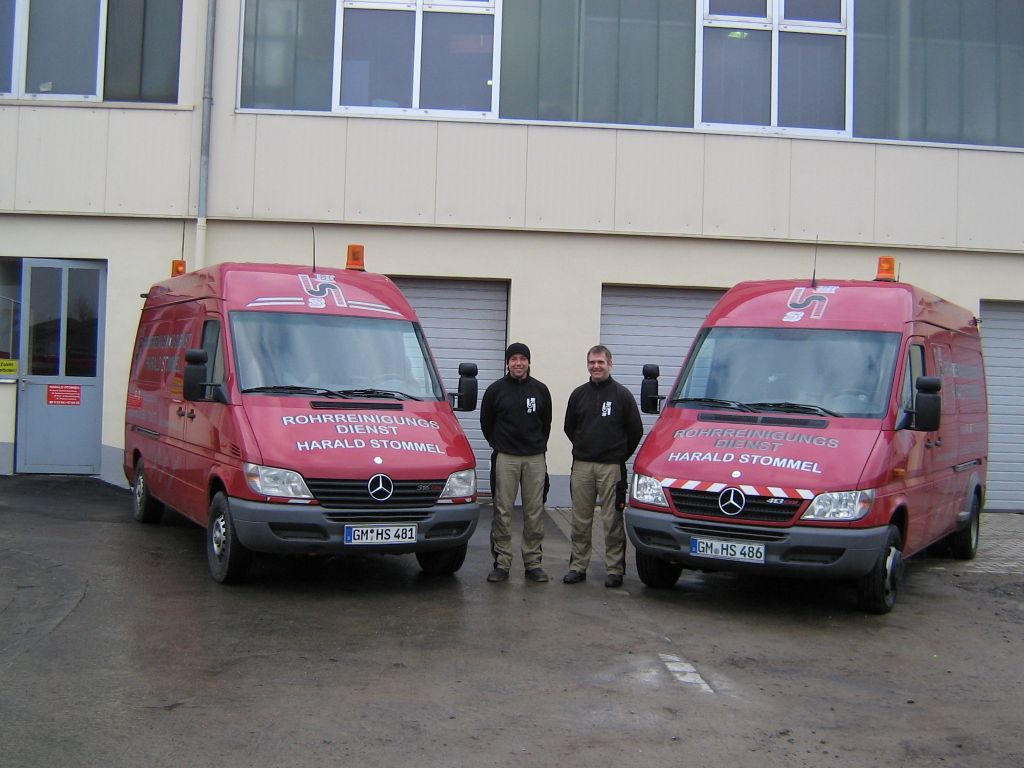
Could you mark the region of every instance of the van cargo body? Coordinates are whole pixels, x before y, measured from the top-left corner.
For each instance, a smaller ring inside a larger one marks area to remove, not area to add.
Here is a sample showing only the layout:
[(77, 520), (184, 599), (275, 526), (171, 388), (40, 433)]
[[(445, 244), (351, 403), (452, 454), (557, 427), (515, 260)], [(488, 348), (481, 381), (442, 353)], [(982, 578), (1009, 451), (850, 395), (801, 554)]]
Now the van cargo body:
[[(390, 279), (359, 270), (225, 263), (170, 279), (151, 288), (141, 315), (127, 395), (124, 470), (133, 488), (134, 515), (142, 522), (155, 522), (166, 505), (208, 529), (208, 557), (214, 579), (227, 582), (243, 577), (251, 552), (287, 554), (416, 553), (425, 571), (441, 574), (459, 569), (478, 517), (474, 455), (448, 400), (413, 309)], [(465, 397), (468, 408), (475, 407), (475, 378)]]
[[(892, 609), (906, 558), (944, 539), (959, 557), (975, 556), (986, 477), (988, 433), (986, 391), (978, 324), (971, 313), (905, 283), (878, 281), (770, 281), (742, 283), (726, 293), (707, 318), (636, 461), (625, 525), (636, 548), (639, 575), (650, 587), (672, 586), (684, 568), (855, 580), (863, 607), (879, 613)], [(657, 410), (656, 371), (646, 369), (642, 405), (649, 412)]]

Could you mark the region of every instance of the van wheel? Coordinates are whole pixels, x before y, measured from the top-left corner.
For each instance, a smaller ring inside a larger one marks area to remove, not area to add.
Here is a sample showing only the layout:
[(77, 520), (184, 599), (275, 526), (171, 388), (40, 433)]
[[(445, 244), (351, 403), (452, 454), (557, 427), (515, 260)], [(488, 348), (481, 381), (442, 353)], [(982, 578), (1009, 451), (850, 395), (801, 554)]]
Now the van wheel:
[(638, 574), (642, 582), (648, 587), (660, 589), (672, 588), (678, 580), (683, 569), (682, 565), (677, 564), (636, 551), (635, 560)]
[(948, 539), (953, 557), (958, 559), (969, 560), (974, 559), (977, 553), (980, 535), (980, 504), (976, 495), (972, 502), (970, 518), (966, 526), (950, 535)]
[(881, 614), (889, 613), (895, 605), (899, 589), (902, 583), (904, 567), (902, 553), (902, 542), (899, 529), (890, 524), (886, 542), (871, 571), (858, 581), (858, 601), (862, 609), (872, 613)]
[(423, 572), (430, 576), (448, 575), (457, 572), (463, 564), (467, 553), (468, 544), (464, 544), (450, 549), (416, 552), (416, 558)]
[(207, 554), (209, 567), (212, 578), (219, 583), (236, 583), (244, 580), (253, 554), (238, 541), (226, 496), (218, 492), (210, 503), (207, 530)]
[(132, 494), (132, 514), (134, 519), (140, 523), (151, 524), (160, 522), (164, 509), (163, 504), (152, 497), (149, 491), (141, 458), (137, 463), (131, 490)]

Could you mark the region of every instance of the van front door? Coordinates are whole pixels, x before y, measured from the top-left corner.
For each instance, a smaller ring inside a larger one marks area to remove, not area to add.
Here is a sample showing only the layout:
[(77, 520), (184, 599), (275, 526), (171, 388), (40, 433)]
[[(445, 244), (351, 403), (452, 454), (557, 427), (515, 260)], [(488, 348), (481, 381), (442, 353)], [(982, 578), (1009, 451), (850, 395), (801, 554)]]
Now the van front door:
[(15, 472), (25, 473), (100, 474), (101, 445), (103, 334), (105, 299), (105, 265), (93, 262), (25, 259), (22, 263), (22, 313), (16, 425)]

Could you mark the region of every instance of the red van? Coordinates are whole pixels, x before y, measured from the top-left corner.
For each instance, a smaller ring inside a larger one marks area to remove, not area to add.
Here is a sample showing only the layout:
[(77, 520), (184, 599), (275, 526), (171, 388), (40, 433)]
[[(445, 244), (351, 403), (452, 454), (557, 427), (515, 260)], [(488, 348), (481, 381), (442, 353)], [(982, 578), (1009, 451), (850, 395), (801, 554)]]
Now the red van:
[[(883, 257), (876, 281), (766, 281), (741, 283), (726, 293), (707, 318), (686, 359), (655, 426), (637, 456), (626, 522), (641, 580), (650, 587), (672, 587), (684, 568), (855, 580), (862, 608), (883, 614), (893, 608), (903, 571), (903, 559), (945, 540), (958, 558), (972, 558), (977, 550), (986, 479), (988, 432), (986, 389), (978, 320), (968, 311), (894, 278), (892, 258)], [(658, 412), (657, 366), (645, 366), (641, 398), (645, 412)]]
[(414, 553), (425, 573), (453, 573), (461, 567), (478, 518), (475, 455), (452, 410), (474, 410), (477, 396), (476, 365), (462, 363), (458, 393), (448, 399), (414, 311), (390, 279), (363, 271), (361, 246), (350, 247), (350, 267), (342, 270), (273, 264), (219, 264), (158, 283), (147, 293), (134, 350), (126, 405), (124, 470), (133, 490), (133, 514), (140, 522), (157, 522), (166, 505), (206, 528), (208, 561), (213, 579), (223, 583), (243, 579), (253, 552), (313, 554), (357, 552)]

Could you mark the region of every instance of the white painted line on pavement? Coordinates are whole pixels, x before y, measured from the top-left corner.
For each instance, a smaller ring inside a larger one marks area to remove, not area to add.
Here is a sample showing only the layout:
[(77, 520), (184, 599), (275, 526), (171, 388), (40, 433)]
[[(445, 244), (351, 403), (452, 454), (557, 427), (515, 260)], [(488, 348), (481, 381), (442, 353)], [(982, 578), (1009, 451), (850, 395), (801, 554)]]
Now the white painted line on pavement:
[(660, 653), (659, 657), (676, 680), (682, 684), (694, 686), (703, 692), (714, 693), (714, 691), (702, 677), (691, 663), (684, 661), (673, 655)]

